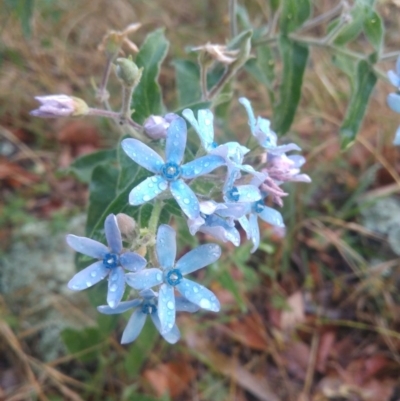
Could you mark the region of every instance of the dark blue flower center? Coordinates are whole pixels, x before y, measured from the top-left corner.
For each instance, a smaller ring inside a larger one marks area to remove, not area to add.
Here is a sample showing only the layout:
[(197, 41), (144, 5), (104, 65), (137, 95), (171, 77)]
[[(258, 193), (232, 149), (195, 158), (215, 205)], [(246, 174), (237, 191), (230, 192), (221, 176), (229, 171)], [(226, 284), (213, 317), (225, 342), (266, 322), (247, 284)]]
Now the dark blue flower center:
[(161, 174), (165, 179), (169, 181), (173, 181), (180, 177), (181, 172), (181, 168), (176, 164), (172, 162), (168, 162), (163, 165), (161, 169)]
[(175, 286), (179, 284), (181, 281), (183, 276), (179, 269), (172, 269), (166, 273), (166, 277), (165, 277), (168, 284), (172, 285), (170, 286)]
[(119, 264), (119, 258), (117, 254), (112, 253), (108, 253), (104, 256), (103, 260), (103, 264), (106, 268), (111, 269), (116, 268)]
[(258, 200), (260, 201), (255, 202), (252, 207), (254, 212), (258, 214), (262, 212), (263, 211), (265, 207), (264, 202), (263, 200)]
[(239, 192), (237, 188), (238, 187), (231, 187), (233, 188), (228, 191), (227, 190), (226, 197), (227, 197), (229, 201), (236, 202), (238, 201), (240, 197)]
[(214, 141), (214, 142), (211, 143), (211, 148), (213, 148), (214, 149), (218, 147), (218, 143)]
[(148, 314), (149, 315), (154, 313), (157, 312), (157, 308), (155, 304), (151, 301), (144, 301), (142, 305), (141, 309), (144, 314)]

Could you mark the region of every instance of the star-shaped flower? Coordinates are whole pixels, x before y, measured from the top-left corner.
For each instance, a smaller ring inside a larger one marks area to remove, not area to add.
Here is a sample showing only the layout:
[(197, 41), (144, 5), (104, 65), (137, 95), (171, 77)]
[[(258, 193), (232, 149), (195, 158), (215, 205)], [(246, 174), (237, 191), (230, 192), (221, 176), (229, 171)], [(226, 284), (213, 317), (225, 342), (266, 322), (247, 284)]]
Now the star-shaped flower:
[[(226, 203), (239, 202), (239, 203), (254, 202), (261, 199), (261, 194), (257, 186), (251, 184), (239, 185), (235, 185), (235, 181), (240, 177), (239, 171), (234, 171), (229, 174), (228, 172), (224, 185), (223, 192), (223, 197)], [(265, 178), (264, 174), (257, 173), (258, 180), (261, 181)]]
[[(215, 202), (211, 200), (209, 201), (200, 202), (200, 214), (198, 218), (194, 219), (188, 219), (188, 225), (190, 233), (194, 236), (198, 231), (210, 235), (220, 241), (224, 242), (231, 241), (235, 246), (239, 246), (240, 242), (240, 235), (237, 229), (235, 228), (234, 219), (241, 217), (241, 214), (236, 216), (236, 208), (230, 207), (225, 204)], [(219, 213), (222, 209), (224, 212), (225, 218), (221, 217)]]
[(161, 225), (158, 229), (156, 240), (156, 248), (157, 258), (161, 269), (157, 268), (149, 268), (137, 273), (130, 273), (126, 274), (126, 283), (135, 289), (140, 290), (148, 289), (159, 285), (158, 314), (161, 324), (161, 333), (165, 334), (173, 328), (175, 321), (175, 313), (176, 309), (174, 291), (175, 288), (188, 300), (201, 308), (215, 312), (219, 312), (220, 306), (219, 301), (211, 291), (201, 285), (182, 277), (208, 265), (215, 262), (221, 255), (221, 248), (216, 244), (208, 244), (202, 245), (194, 249), (187, 253), (175, 263), (176, 251), (176, 233), (169, 225)]
[[(285, 227), (281, 213), (274, 209), (265, 205), (263, 199), (257, 201), (250, 204), (245, 204), (245, 215), (237, 219), (245, 231), (248, 239), (251, 239), (253, 243), (253, 248), (251, 249), (251, 253), (255, 252), (259, 246), (260, 239), (260, 235), (258, 222), (258, 218), (260, 218), (264, 221), (276, 227), (283, 228)], [(244, 216), (248, 214), (248, 218)]]
[(250, 102), (247, 98), (241, 97), (243, 98), (239, 98), (239, 102), (244, 106), (248, 115), (250, 129), (253, 135), (261, 146), (266, 149), (268, 153), (272, 154), (277, 155), (293, 150), (302, 150), (296, 144), (292, 143), (285, 145), (277, 146), (277, 134), (270, 129), (270, 120), (260, 117), (256, 119)]
[[(97, 307), (98, 311), (104, 314), (117, 314), (125, 312), (130, 309), (135, 308), (127, 324), (122, 336), (121, 343), (124, 344), (132, 342), (138, 337), (145, 323), (147, 316), (150, 316), (155, 326), (166, 341), (172, 344), (176, 343), (180, 337), (180, 332), (175, 323), (171, 330), (165, 333), (161, 333), (161, 324), (157, 312), (158, 294), (151, 290), (144, 290), (139, 293), (140, 298), (124, 302), (122, 302), (114, 309), (104, 305)], [(198, 307), (184, 298), (185, 297), (175, 297), (175, 307), (176, 311), (184, 311), (192, 313), (198, 311)]]
[(129, 195), (129, 203), (132, 205), (140, 205), (149, 201), (157, 196), (161, 193), (169, 188), (173, 196), (185, 214), (190, 218), (196, 218), (199, 214), (199, 203), (194, 193), (184, 180), (191, 179), (206, 174), (219, 167), (225, 164), (224, 159), (219, 156), (213, 155), (208, 155), (194, 160), (181, 166), (186, 145), (187, 133), (186, 123), (180, 116), (171, 121), (167, 133), (165, 154), (166, 162), (153, 150), (138, 140), (134, 139), (126, 139), (122, 141), (122, 147), (128, 156), (141, 166), (154, 173), (155, 175), (146, 179), (132, 190)]
[(69, 281), (68, 286), (71, 290), (80, 291), (92, 286), (108, 276), (108, 286), (107, 303), (112, 308), (117, 307), (122, 298), (125, 288), (125, 274), (124, 269), (133, 272), (137, 272), (143, 269), (146, 265), (146, 260), (141, 256), (133, 252), (123, 252), (121, 233), (119, 229), (115, 215), (111, 214), (106, 218), (104, 227), (108, 247), (96, 241), (89, 238), (72, 235), (68, 235), (66, 238), (68, 245), (78, 252), (99, 260), (79, 272)]

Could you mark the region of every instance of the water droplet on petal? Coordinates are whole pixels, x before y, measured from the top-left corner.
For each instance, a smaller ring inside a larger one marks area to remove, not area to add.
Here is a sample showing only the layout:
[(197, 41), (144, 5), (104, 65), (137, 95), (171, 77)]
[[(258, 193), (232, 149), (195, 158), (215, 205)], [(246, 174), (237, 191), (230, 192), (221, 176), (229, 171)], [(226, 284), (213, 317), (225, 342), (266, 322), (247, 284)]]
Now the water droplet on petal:
[(208, 167), (210, 163), (209, 162), (205, 162), (204, 165), (204, 167)]
[(93, 284), (89, 281), (87, 281), (86, 284), (87, 287), (89, 287)]
[(198, 293), (199, 290), (198, 287), (194, 286), (196, 287), (193, 287), (193, 291), (196, 293)]
[(150, 200), (150, 196), (148, 195), (144, 195), (143, 197), (143, 201), (147, 201), (146, 202)]
[(151, 176), (151, 181), (155, 183), (156, 181), (157, 183), (157, 179), (154, 175), (152, 178)]
[(183, 202), (188, 205), (190, 202), (191, 201), (187, 198), (185, 198), (184, 197)]
[(110, 292), (115, 292), (117, 290), (118, 286), (116, 284), (112, 284), (109, 289)]
[(212, 122), (208, 119), (205, 120), (205, 125), (210, 125), (211, 123)]
[(156, 276), (157, 281), (161, 281), (162, 280), (162, 276), (159, 272)]
[(169, 323), (168, 326), (171, 330), (173, 326), (173, 323)]
[(90, 277), (96, 277), (97, 275), (97, 271), (92, 271), (90, 275), (92, 276)]
[(168, 185), (166, 182), (161, 182), (158, 186), (160, 190), (164, 191), (165, 190), (167, 189)]
[(153, 188), (154, 186), (154, 184), (150, 183), (148, 185), (149, 188)]
[(201, 298), (199, 305), (200, 307), (205, 309), (209, 309), (211, 308), (211, 304), (209, 300), (205, 298), (203, 298), (202, 300)]
[(173, 310), (174, 308), (174, 303), (172, 301), (168, 301), (167, 304), (168, 309)]

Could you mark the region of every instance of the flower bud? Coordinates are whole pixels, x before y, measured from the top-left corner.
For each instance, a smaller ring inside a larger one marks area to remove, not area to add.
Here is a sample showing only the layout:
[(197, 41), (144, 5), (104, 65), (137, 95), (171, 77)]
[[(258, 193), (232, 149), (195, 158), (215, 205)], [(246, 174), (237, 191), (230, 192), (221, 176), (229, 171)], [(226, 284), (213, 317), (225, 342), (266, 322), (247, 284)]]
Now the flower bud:
[(75, 116), (79, 116), (88, 114), (89, 108), (85, 101), (79, 98), (60, 94), (58, 95), (36, 96), (35, 99), (39, 101), (41, 104), (39, 108), (31, 111), (30, 114), (37, 117), (46, 118), (53, 118)]
[(116, 215), (116, 217), (118, 226), (123, 237), (125, 239), (128, 241), (132, 241), (136, 236), (136, 223), (134, 219), (126, 214), (122, 213), (120, 213)]
[(151, 115), (144, 123), (144, 128), (146, 135), (147, 135), (154, 140), (164, 139), (167, 135), (167, 130), (169, 127), (171, 121), (177, 117), (177, 115), (173, 113), (167, 113), (164, 117), (155, 115)]
[(129, 58), (119, 58), (114, 62), (117, 64), (116, 71), (118, 77), (123, 84), (128, 87), (135, 87), (140, 81), (142, 74), (143, 68), (139, 69), (135, 63)]

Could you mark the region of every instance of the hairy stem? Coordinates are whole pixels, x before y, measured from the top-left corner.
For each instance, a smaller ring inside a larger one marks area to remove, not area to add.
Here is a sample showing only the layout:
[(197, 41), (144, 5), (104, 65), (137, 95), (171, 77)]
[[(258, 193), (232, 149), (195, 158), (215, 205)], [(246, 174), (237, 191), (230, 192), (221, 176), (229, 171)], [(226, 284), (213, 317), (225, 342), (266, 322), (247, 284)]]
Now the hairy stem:
[(232, 38), (236, 37), (238, 33), (237, 20), (237, 15), (236, 17), (237, 11), (237, 0), (229, 0), (229, 8), (230, 28), (230, 32), (231, 38)]

